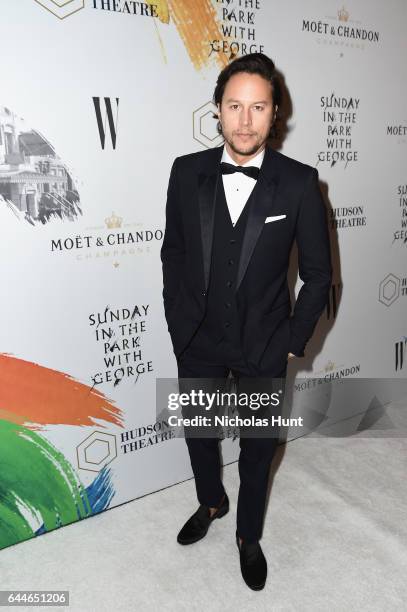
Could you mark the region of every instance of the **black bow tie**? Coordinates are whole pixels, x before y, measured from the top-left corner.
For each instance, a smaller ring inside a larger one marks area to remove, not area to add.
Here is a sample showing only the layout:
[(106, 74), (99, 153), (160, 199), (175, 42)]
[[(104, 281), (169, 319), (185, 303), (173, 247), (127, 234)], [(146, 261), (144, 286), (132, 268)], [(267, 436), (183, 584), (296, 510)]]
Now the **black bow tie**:
[(260, 168), (253, 166), (241, 166), (230, 164), (226, 162), (221, 162), (220, 166), (222, 174), (231, 174), (236, 172), (240, 172), (253, 179), (257, 181)]

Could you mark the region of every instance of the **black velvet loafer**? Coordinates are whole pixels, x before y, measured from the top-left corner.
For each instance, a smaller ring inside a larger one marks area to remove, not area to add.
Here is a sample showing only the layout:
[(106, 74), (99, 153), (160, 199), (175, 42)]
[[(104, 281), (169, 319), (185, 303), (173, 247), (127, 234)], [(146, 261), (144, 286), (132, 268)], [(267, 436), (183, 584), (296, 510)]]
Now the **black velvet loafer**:
[(227, 494), (225, 493), (223, 501), (212, 516), (210, 516), (209, 506), (204, 505), (200, 505), (198, 509), (188, 520), (184, 525), (178, 534), (177, 538), (177, 542), (184, 545), (197, 542), (205, 536), (213, 520), (223, 517), (229, 510), (229, 500)]
[(263, 553), (259, 542), (247, 543), (243, 540), (241, 546), (239, 543), (239, 537), (236, 530), (236, 542), (239, 550), (241, 571), (243, 579), (250, 588), (254, 590), (260, 590), (264, 588), (267, 575), (267, 563)]

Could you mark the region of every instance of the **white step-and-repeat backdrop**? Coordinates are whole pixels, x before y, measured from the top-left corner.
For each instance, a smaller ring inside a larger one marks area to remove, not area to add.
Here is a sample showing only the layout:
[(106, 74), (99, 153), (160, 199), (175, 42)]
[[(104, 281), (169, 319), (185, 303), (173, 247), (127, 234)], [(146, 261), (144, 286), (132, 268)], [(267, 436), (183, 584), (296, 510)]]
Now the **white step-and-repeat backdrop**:
[[(155, 411), (156, 379), (176, 377), (176, 365), (163, 313), (160, 250), (163, 238), (166, 191), (172, 160), (179, 155), (221, 145), (213, 115), (212, 94), (219, 71), (236, 56), (259, 51), (270, 55), (283, 76), (287, 95), (285, 131), (279, 150), (318, 169), (327, 204), (335, 269), (330, 301), (302, 360), (292, 360), (288, 369), (298, 377), (317, 377), (328, 383), (332, 379), (406, 376), (407, 202), (406, 22), (407, 6), (403, 0), (302, 1), (246, 0), (159, 0), (143, 2), (112, 0), (2, 0), (0, 12), (1, 68), (0, 91), (0, 271), (2, 287), (0, 310), (0, 549), (191, 477), (186, 444)], [(239, 441), (231, 438), (222, 443), (224, 463), (237, 459)], [(300, 398), (304, 387), (293, 390)]]

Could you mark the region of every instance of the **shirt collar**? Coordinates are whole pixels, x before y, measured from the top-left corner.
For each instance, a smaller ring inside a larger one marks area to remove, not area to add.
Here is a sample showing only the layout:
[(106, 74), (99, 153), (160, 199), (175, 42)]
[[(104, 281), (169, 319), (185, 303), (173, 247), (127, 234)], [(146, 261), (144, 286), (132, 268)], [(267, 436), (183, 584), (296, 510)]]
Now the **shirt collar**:
[[(265, 148), (249, 161), (241, 165), (246, 166), (254, 166), (260, 168), (262, 164), (265, 153)], [(229, 163), (233, 165), (239, 165), (230, 156), (227, 151), (226, 146), (224, 146), (222, 155), (221, 162), (225, 162)]]

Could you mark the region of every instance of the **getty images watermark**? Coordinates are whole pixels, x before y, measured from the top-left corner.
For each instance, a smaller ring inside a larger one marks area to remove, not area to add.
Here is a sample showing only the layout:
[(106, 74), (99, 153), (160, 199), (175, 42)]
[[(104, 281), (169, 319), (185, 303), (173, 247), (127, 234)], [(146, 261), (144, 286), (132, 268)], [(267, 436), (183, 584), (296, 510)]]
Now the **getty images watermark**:
[(363, 437), (405, 437), (407, 433), (407, 378), (296, 378), (287, 382), (287, 378), (246, 378), (234, 379), (231, 375), (228, 379), (166, 378), (156, 378), (156, 422), (161, 426), (171, 430), (171, 437), (258, 437), (291, 439), (302, 436), (345, 437), (356, 435)]
[(233, 415), (228, 413), (218, 414), (197, 414), (187, 417), (171, 414), (168, 419), (169, 425), (177, 427), (181, 426), (194, 427), (211, 427), (211, 425), (248, 427), (253, 426), (262, 427), (275, 426), (301, 426), (304, 418), (283, 418), (281, 414), (270, 413), (270, 408), (275, 408), (280, 406), (282, 390), (272, 393), (221, 392), (218, 388), (215, 392), (210, 393), (201, 389), (193, 389), (188, 392), (171, 392), (168, 397), (168, 411), (177, 411), (184, 408), (197, 408), (203, 410), (207, 413), (218, 411), (221, 407), (228, 409), (232, 406), (246, 408), (252, 411), (259, 411), (263, 408), (269, 409), (264, 417), (260, 417), (254, 414), (245, 417), (237, 414)]
[(242, 378), (238, 381), (232, 378), (227, 379), (199, 378), (184, 378), (175, 380), (169, 379), (157, 379), (157, 417), (164, 420), (174, 431), (174, 437), (235, 437), (238, 429), (240, 437), (278, 437), (282, 426), (303, 427), (302, 417), (285, 418), (282, 414), (285, 384), (285, 379), (264, 379)]

